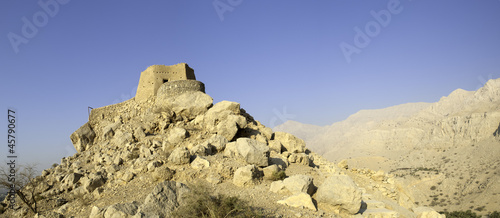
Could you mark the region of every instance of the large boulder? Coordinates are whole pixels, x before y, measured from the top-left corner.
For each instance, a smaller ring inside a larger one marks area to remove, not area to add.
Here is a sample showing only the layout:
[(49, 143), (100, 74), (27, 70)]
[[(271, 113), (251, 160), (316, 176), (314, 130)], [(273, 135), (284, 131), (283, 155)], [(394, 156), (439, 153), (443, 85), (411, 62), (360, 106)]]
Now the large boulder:
[(236, 135), (239, 129), (243, 128), (247, 125), (246, 120), (243, 116), (237, 115), (228, 115), (225, 119), (221, 120), (217, 125), (214, 132), (224, 137), (229, 141), (232, 141)]
[(102, 131), (102, 137), (104, 140), (108, 140), (112, 138), (115, 134), (115, 131), (120, 127), (121, 123), (119, 122), (114, 122), (116, 123), (112, 123), (104, 127)]
[(246, 118), (240, 115), (240, 107), (239, 103), (226, 101), (223, 101), (216, 104), (205, 113), (203, 121), (205, 128), (212, 133), (216, 133), (224, 137), (229, 141), (232, 141), (239, 129), (244, 129), (247, 125)]
[(174, 149), (172, 153), (170, 155), (168, 159), (168, 161), (178, 165), (186, 164), (190, 163), (190, 158), (191, 156), (189, 150), (185, 147), (179, 147), (175, 149)]
[(217, 103), (214, 106), (208, 110), (207, 113), (208, 116), (213, 115), (220, 114), (227, 111), (228, 113), (239, 115), (240, 113), (240, 104), (236, 102), (226, 101), (222, 101)]
[(155, 103), (156, 110), (160, 112), (166, 111), (164, 112), (173, 111), (177, 116), (181, 116), (189, 119), (193, 119), (197, 116), (203, 114), (211, 107), (213, 103), (213, 99), (208, 95), (200, 91), (196, 91), (194, 92), (188, 92), (178, 95), (173, 95), (175, 96), (161, 94), (160, 91), (157, 95)]
[(261, 170), (257, 167), (254, 165), (249, 165), (242, 167), (238, 168), (234, 174), (233, 183), (234, 184), (240, 187), (251, 186), (259, 183), (260, 178), (262, 178), (263, 174)]
[(305, 193), (298, 193), (296, 194), (291, 196), (283, 200), (278, 201), (277, 203), (282, 204), (293, 207), (306, 208), (316, 211), (317, 210), (316, 207), (313, 202), (311, 196)]
[(103, 211), (104, 218), (111, 218), (124, 217), (128, 217), (132, 216), (136, 214), (139, 206), (139, 203), (134, 201), (134, 202), (129, 203), (115, 204), (108, 207)]
[(302, 193), (306, 193), (310, 195), (314, 195), (315, 187), (313, 183), (313, 179), (311, 176), (303, 175), (297, 174), (299, 175), (294, 175), (287, 178), (283, 180), (283, 182), (286, 188), (293, 194)]
[(82, 185), (84, 190), (85, 190), (89, 193), (91, 193), (96, 189), (100, 187), (106, 183), (106, 179), (101, 175), (97, 175), (93, 174), (88, 178), (83, 179)]
[(269, 141), (269, 146), (271, 151), (275, 151), (276, 153), (281, 154), (282, 150), (282, 145), (280, 141), (272, 140)]
[(269, 158), (269, 147), (265, 144), (249, 138), (238, 138), (236, 142), (236, 148), (238, 152), (239, 155), (249, 164), (254, 164), (261, 167), (266, 166), (268, 166)]
[(94, 139), (96, 135), (89, 123), (87, 122), (69, 136), (77, 152), (82, 152), (84, 151), (94, 143)]
[(224, 150), (228, 141), (226, 137), (216, 134), (215, 134), (206, 141), (207, 143), (215, 148), (217, 152), (220, 152)]
[(279, 180), (277, 181), (275, 181), (271, 183), (269, 191), (276, 193), (286, 193), (287, 191), (287, 190), (283, 182), (284, 181)]
[(311, 164), (311, 161), (308, 155), (304, 153), (293, 153), (288, 157), (288, 161), (291, 163), (295, 163), (303, 165), (308, 166)]
[(274, 140), (281, 142), (281, 143), (286, 150), (287, 151), (291, 153), (301, 153), (305, 152), (305, 148), (306, 146), (305, 141), (291, 134), (283, 132), (275, 132), (274, 135)]
[(179, 127), (173, 127), (168, 133), (168, 137), (167, 139), (170, 144), (175, 145), (181, 142), (188, 136), (188, 132), (183, 128)]
[(173, 181), (166, 181), (157, 185), (153, 190), (146, 198), (143, 205), (141, 205), (138, 211), (143, 214), (147, 217), (152, 217), (156, 216), (163, 217), (171, 217), (171, 212), (181, 205), (183, 201), (183, 197), (190, 192), (189, 188), (185, 185), (181, 183)]
[(334, 175), (327, 178), (319, 187), (317, 191), (316, 199), (319, 203), (323, 203), (335, 207), (337, 206), (345, 210), (351, 214), (356, 214), (360, 210), (362, 193), (355, 183), (349, 176), (345, 175)]
[(191, 167), (195, 169), (204, 169), (210, 167), (210, 162), (204, 158), (200, 157), (201, 156), (196, 156), (196, 157), (191, 164)]

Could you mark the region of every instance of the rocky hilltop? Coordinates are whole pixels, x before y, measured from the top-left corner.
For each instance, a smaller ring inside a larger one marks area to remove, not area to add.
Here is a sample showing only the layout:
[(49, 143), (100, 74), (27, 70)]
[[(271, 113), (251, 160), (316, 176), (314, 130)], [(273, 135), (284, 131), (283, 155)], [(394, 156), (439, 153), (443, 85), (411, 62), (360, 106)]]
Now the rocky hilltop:
[(377, 170), (381, 169), (393, 173), (405, 181), (407, 189), (411, 191), (419, 205), (434, 207), (439, 210), (455, 211), (472, 209), (481, 214), (497, 210), (500, 202), (500, 158), (499, 126), (500, 120), (500, 79), (489, 80), (482, 88), (475, 91), (456, 90), (436, 103), (412, 103), (376, 110), (363, 110), (349, 117), (345, 120), (319, 129), (306, 135), (300, 129), (300, 124), (293, 122), (278, 126), (273, 130), (288, 132), (305, 139), (310, 149), (333, 161), (345, 160), (351, 166), (353, 171), (362, 168)]
[[(368, 169), (352, 171), (345, 161), (337, 165), (310, 151), (303, 140), (284, 132), (274, 132), (257, 121), (235, 102), (224, 101), (213, 104), (213, 99), (204, 92), (204, 86), (200, 81), (185, 79), (164, 82), (157, 90), (148, 90), (155, 95), (137, 101), (133, 98), (124, 102), (92, 110), (88, 121), (73, 133), (70, 138), (78, 152), (72, 156), (63, 158), (60, 164), (45, 170), (20, 191), (33, 194), (37, 200), (37, 215), (18, 199), (13, 210), (6, 199), (2, 204), (2, 217), (83, 217), (101, 218), (122, 217), (196, 217), (202, 214), (183, 213), (204, 202), (192, 199), (207, 194), (206, 199), (213, 203), (221, 196), (230, 196), (231, 202), (239, 199), (249, 205), (254, 216), (265, 217), (442, 217), (430, 207), (419, 207), (404, 183), (393, 174)], [(236, 207), (221, 217), (249, 217)]]

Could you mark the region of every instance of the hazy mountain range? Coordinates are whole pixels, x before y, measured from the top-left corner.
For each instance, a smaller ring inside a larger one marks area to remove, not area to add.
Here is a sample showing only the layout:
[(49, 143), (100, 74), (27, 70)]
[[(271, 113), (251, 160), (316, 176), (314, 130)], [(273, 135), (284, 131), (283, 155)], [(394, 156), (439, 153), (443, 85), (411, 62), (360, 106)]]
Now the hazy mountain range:
[(476, 91), (467, 91), (458, 89), (434, 103), (409, 103), (377, 110), (362, 110), (350, 116), (346, 120), (322, 127), (290, 121), (274, 128), (274, 131), (282, 131), (291, 133), (305, 140), (308, 148), (332, 161), (347, 159), (350, 167), (380, 169), (400, 175), (401, 179), (409, 180), (408, 184), (414, 188), (415, 200), (421, 204), (435, 206), (439, 209), (456, 210), (474, 209), (479, 210), (497, 210), (500, 200), (499, 170), (500, 144), (498, 137), (500, 118), (500, 79), (490, 80), (481, 88)]

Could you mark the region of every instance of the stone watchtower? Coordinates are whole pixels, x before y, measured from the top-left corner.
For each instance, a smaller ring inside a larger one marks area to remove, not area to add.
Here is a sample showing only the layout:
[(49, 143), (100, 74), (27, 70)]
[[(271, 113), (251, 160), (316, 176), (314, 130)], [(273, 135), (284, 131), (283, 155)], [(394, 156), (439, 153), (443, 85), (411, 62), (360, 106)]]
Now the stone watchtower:
[(196, 80), (194, 70), (185, 63), (181, 63), (169, 66), (161, 65), (153, 65), (149, 67), (141, 73), (139, 83), (135, 97), (135, 101), (142, 101), (147, 99), (152, 96), (156, 96), (157, 92), (161, 85), (167, 82), (181, 80)]

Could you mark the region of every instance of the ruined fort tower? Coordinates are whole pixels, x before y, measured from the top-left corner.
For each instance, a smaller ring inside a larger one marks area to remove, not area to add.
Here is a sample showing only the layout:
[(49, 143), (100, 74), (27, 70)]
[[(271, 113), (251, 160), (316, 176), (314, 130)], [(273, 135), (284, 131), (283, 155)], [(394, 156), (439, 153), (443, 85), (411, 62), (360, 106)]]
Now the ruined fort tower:
[(135, 98), (136, 101), (141, 101), (145, 100), (149, 97), (156, 95), (158, 90), (162, 84), (173, 81), (182, 80), (196, 80), (194, 70), (185, 63), (181, 63), (169, 66), (161, 65), (153, 65), (149, 67), (141, 73), (139, 82)]

